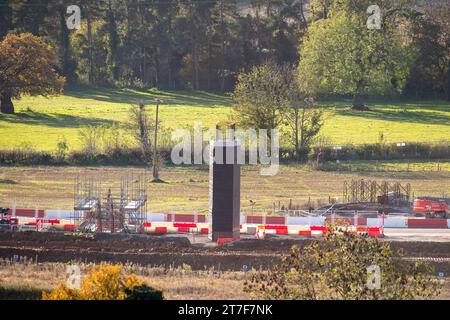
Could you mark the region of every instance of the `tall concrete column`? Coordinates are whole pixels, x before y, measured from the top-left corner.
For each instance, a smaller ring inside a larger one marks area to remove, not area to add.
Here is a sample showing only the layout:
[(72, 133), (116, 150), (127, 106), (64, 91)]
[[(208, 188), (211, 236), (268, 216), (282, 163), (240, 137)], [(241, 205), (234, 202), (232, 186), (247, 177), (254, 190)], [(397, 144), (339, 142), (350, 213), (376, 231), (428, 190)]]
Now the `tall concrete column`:
[(210, 174), (209, 189), (210, 195), (209, 204), (210, 218), (209, 237), (213, 242), (220, 238), (240, 238), (240, 165), (238, 162), (238, 153), (240, 150), (240, 142), (233, 140), (217, 140), (210, 143)]

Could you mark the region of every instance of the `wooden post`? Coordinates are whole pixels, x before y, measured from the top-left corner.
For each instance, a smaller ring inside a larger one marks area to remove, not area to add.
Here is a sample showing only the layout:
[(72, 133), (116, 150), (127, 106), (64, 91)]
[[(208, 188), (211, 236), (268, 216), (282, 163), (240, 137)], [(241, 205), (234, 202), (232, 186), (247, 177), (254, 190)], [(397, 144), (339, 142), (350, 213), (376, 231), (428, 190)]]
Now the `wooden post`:
[(156, 111), (155, 122), (154, 141), (153, 161), (153, 181), (158, 181), (159, 179), (158, 159), (157, 150), (157, 141), (158, 127), (159, 107), (160, 100), (158, 98), (156, 101)]

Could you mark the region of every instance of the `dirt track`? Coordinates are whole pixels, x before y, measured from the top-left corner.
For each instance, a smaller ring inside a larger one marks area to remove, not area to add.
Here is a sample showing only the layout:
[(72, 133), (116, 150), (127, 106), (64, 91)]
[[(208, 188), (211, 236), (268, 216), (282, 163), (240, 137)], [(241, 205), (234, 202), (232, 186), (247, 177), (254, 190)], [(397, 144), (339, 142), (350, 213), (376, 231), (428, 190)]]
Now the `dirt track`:
[[(288, 253), (291, 246), (295, 244), (301, 247), (310, 244), (312, 239), (293, 239), (273, 238), (263, 241), (259, 240), (247, 239), (217, 247), (199, 243), (192, 245), (188, 238), (176, 236), (172, 237), (166, 236), (119, 235), (98, 234), (92, 239), (81, 236), (67, 235), (60, 233), (48, 233), (26, 232), (16, 233), (0, 232), (0, 258), (10, 259), (15, 255), (28, 258), (42, 262), (68, 262), (72, 261), (91, 262), (130, 262), (142, 265), (155, 266), (179, 266), (183, 264), (188, 264), (195, 270), (202, 270), (209, 267), (213, 267), (217, 270), (241, 270), (244, 264), (255, 268), (266, 268), (280, 261), (281, 257)], [(450, 243), (434, 242), (391, 242), (394, 248), (402, 248), (406, 257), (428, 257), (433, 258), (432, 263), (435, 267), (436, 271), (450, 274)]]

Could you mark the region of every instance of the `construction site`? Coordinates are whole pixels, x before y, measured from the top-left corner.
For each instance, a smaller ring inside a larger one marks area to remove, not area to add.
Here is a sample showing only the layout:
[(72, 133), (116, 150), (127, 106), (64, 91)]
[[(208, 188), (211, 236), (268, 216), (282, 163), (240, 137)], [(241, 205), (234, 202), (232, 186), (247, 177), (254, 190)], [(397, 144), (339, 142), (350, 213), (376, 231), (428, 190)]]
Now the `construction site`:
[(103, 182), (93, 178), (83, 177), (77, 177), (74, 186), (74, 207), (72, 220), (75, 230), (82, 232), (106, 232), (115, 233), (120, 232), (131, 233), (129, 232), (137, 233), (140, 229), (146, 220), (148, 191), (147, 190), (146, 177), (143, 175), (137, 177), (129, 176), (121, 178), (120, 185), (117, 189), (110, 186), (106, 186)]
[[(449, 270), (450, 248), (450, 222), (447, 218), (449, 198), (416, 197), (410, 183), (365, 179), (343, 180), (341, 194), (329, 198), (328, 204), (316, 208), (311, 204), (300, 206), (291, 201), (285, 205), (273, 198), (273, 207), (266, 210), (241, 209), (241, 173), (239, 164), (225, 165), (212, 161), (209, 170), (209, 213), (149, 213), (149, 204), (154, 200), (149, 192), (149, 180), (145, 171), (121, 176), (113, 181), (105, 177), (78, 174), (73, 181), (73, 201), (71, 210), (49, 209), (39, 209), (5, 208), (1, 209), (0, 257), (7, 259), (13, 256), (31, 257), (40, 261), (65, 262), (75, 260), (97, 262), (133, 262), (146, 265), (190, 265), (194, 268), (215, 267), (238, 271), (244, 263), (257, 267), (267, 267), (279, 261), (294, 243), (301, 246), (321, 239), (331, 233), (349, 232), (363, 236), (391, 242), (394, 246), (404, 249), (409, 258), (428, 258), (442, 270)], [(214, 141), (213, 148), (224, 148), (222, 154), (227, 155), (226, 148), (236, 148), (236, 142)]]

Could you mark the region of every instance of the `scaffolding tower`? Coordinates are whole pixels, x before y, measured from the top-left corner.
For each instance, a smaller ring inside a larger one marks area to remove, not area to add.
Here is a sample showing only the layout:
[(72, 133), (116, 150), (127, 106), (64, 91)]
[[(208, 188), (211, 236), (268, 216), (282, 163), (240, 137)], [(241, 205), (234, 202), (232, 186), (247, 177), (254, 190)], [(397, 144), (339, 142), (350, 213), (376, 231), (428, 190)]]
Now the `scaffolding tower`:
[(351, 203), (377, 203), (385, 205), (408, 206), (411, 200), (411, 187), (409, 183), (403, 185), (399, 182), (390, 182), (384, 181), (380, 183), (376, 181), (364, 179), (360, 180), (344, 181), (343, 196), (344, 201)]
[(77, 177), (74, 184), (74, 209), (73, 222), (77, 230), (83, 232), (108, 232), (112, 233), (123, 232), (137, 232), (145, 221), (147, 209), (147, 180), (144, 174), (136, 176), (134, 175), (125, 176), (120, 179), (120, 184), (109, 185), (103, 181), (93, 178)]

